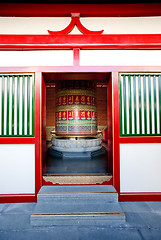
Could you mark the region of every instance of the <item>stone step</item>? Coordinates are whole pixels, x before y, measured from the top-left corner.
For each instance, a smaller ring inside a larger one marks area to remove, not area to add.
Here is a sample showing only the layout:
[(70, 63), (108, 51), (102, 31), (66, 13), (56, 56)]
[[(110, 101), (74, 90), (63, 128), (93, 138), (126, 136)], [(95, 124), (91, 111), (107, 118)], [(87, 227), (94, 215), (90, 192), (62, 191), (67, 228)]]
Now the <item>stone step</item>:
[(44, 202), (54, 202), (58, 204), (62, 205), (63, 203), (68, 204), (80, 203), (91, 204), (98, 201), (101, 205), (102, 204), (109, 202), (118, 202), (118, 195), (115, 189), (112, 185), (99, 185), (101, 186), (95, 185), (88, 185), (84, 186), (43, 186), (39, 192), (37, 198), (38, 203)]
[(59, 205), (61, 204), (49, 203), (38, 203), (33, 213), (30, 218), (31, 224), (31, 225), (36, 226), (42, 226), (63, 225), (100, 225), (115, 224), (119, 224), (125, 222), (125, 216), (119, 204), (120, 203), (107, 203), (102, 204), (94, 202), (93, 204), (80, 204), (79, 202), (76, 204), (70, 204), (72, 205), (65, 204)]
[(119, 224), (125, 222), (125, 216), (120, 205), (118, 201), (118, 195), (115, 189), (112, 185), (85, 185), (81, 186), (43, 186), (40, 190), (38, 194), (38, 202), (33, 213), (30, 217), (31, 224), (34, 226), (41, 226), (64, 225), (104, 225)]

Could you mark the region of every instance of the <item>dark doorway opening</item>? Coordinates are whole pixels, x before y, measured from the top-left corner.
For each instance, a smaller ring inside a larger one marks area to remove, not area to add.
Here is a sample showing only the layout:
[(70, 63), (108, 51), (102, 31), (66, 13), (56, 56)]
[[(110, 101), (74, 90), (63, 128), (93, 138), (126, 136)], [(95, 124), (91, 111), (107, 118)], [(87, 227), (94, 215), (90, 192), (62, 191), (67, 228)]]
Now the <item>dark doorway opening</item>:
[[(43, 99), (42, 106), (43, 111), (42, 112), (43, 137), (42, 142), (43, 146), (42, 149), (43, 167), (42, 165), (43, 172), (43, 176), (64, 175), (93, 175), (91, 174), (100, 175), (105, 175), (112, 174), (112, 134), (111, 130), (112, 122), (112, 94), (111, 73), (99, 72), (83, 72), (79, 73), (43, 73), (43, 91), (42, 95)], [(90, 158), (83, 158), (79, 155), (74, 157), (66, 158), (60, 156), (56, 156), (52, 154), (51, 141), (52, 136), (51, 131), (55, 131), (55, 126), (56, 118), (55, 120), (56, 98), (56, 84), (61, 80), (94, 80), (96, 83), (97, 115), (97, 122), (98, 132), (101, 136), (102, 140), (103, 149), (100, 155), (95, 154)]]

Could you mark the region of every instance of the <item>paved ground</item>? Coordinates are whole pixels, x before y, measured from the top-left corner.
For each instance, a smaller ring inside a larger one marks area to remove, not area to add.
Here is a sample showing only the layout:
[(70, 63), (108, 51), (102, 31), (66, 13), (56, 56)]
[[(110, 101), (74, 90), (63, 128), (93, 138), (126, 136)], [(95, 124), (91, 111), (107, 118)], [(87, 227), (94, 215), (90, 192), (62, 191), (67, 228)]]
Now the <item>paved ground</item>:
[(151, 240), (161, 240), (161, 202), (122, 202), (121, 205), (125, 212), (126, 218), (126, 223), (121, 225), (99, 226), (68, 226), (36, 227), (32, 227), (30, 224), (30, 215), (34, 209), (36, 203), (27, 203), (5, 204), (0, 204), (0, 240), (24, 240), (29, 239), (40, 240), (44, 239), (45, 240), (51, 239), (49, 240), (81, 240), (85, 239), (92, 240), (103, 240), (107, 239), (108, 240), (112, 239), (117, 240), (144, 240), (142, 239)]

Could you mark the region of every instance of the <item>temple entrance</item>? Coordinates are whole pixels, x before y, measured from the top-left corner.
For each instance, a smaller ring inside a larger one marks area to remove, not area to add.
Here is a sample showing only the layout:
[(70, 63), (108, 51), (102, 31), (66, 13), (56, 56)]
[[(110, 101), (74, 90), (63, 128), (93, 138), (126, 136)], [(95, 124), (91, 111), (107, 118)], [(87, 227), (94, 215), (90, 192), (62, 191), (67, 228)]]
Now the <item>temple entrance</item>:
[[(71, 184), (75, 181), (84, 184), (83, 178), (90, 179), (90, 180), (95, 178), (97, 183), (100, 181), (104, 183), (108, 176), (110, 180), (112, 176), (112, 157), (111, 142), (112, 138), (111, 133), (111, 111), (112, 107), (111, 94), (111, 73), (99, 73), (43, 73), (43, 85), (42, 120), (43, 126), (42, 149), (43, 179), (45, 183), (49, 182), (55, 183), (59, 183), (59, 179), (63, 179), (62, 184), (68, 184), (69, 177)], [(95, 183), (90, 181), (89, 183)]]

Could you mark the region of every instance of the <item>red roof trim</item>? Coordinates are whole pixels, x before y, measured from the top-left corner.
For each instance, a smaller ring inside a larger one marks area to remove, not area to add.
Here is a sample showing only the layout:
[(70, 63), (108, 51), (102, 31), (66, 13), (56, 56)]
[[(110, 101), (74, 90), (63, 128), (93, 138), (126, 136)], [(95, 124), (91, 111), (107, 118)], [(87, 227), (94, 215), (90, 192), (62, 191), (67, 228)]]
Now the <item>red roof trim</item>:
[(0, 16), (5, 16), (12, 17), (10, 16), (21, 17), (70, 17), (72, 12), (79, 12), (81, 15), (81, 17), (128, 17), (151, 16), (161, 16), (161, 3), (154, 3), (122, 4), (39, 4), (7, 3), (0, 3)]
[(65, 49), (71, 49), (75, 48), (86, 49), (161, 49), (161, 34), (111, 34), (107, 35), (102, 35), (0, 35), (0, 50), (30, 50)]

